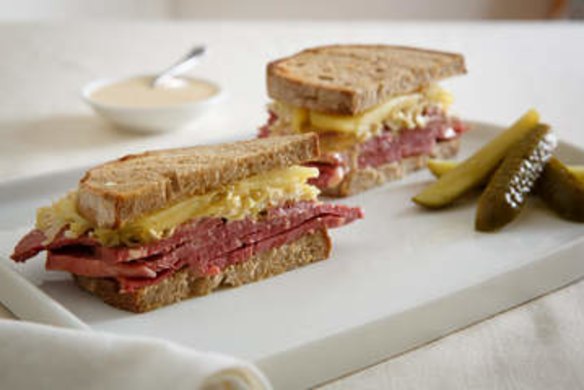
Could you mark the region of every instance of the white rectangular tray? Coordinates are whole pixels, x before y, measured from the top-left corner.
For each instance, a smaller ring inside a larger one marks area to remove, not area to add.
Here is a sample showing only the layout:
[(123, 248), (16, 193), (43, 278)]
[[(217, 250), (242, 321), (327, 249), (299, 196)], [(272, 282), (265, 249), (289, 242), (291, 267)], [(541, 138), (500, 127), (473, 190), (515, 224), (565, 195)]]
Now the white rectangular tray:
[[(473, 228), (475, 201), (470, 201), (445, 211), (429, 212), (416, 207), (409, 199), (431, 179), (428, 172), (420, 172), (406, 179), (342, 201), (347, 204), (363, 206), (367, 218), (332, 232), (334, 247), (331, 259), (268, 280), (234, 289), (225, 290), (148, 313), (138, 315), (114, 309), (75, 287), (67, 274), (45, 271), (43, 255), (24, 264), (13, 264), (8, 258), (14, 244), (32, 225), (36, 207), (45, 205), (76, 185), (82, 169), (0, 185), (0, 299), (16, 314), (26, 319), (78, 327), (85, 327), (117, 333), (156, 336), (204, 350), (213, 350), (235, 355), (256, 362), (278, 389), (294, 389), (314, 385), (379, 361), (436, 338), (581, 278), (584, 274), (584, 263), (580, 260), (584, 247), (584, 226), (559, 219), (533, 199), (519, 219), (498, 234), (476, 233)], [(475, 124), (474, 130), (464, 137), (463, 155), (470, 153), (501, 129), (495, 126)], [(558, 152), (566, 161), (584, 162), (584, 151), (562, 143)]]

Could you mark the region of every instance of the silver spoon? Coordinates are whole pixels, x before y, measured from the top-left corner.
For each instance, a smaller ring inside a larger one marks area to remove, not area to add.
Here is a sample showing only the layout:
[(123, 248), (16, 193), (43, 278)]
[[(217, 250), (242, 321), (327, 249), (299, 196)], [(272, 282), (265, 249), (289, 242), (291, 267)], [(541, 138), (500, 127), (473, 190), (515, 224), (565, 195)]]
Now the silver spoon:
[(192, 49), (182, 58), (159, 74), (152, 80), (151, 85), (153, 88), (164, 86), (172, 86), (176, 76), (189, 70), (198, 63), (199, 59), (205, 52), (205, 46), (197, 46)]

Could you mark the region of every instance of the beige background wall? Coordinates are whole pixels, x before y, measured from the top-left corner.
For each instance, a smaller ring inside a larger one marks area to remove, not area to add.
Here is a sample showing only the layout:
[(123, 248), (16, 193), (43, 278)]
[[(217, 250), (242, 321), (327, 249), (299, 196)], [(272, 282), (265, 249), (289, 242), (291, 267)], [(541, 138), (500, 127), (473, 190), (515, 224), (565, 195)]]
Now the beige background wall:
[(370, 19), (534, 19), (547, 17), (554, 0), (298, 0), (290, 1), (262, 0), (0, 0), (0, 20), (77, 19), (83, 18), (118, 19), (168, 19), (175, 18), (186, 19), (219, 18), (242, 19), (282, 18), (319, 19), (355, 18)]
[(0, 0), (0, 20), (22, 20), (80, 18), (137, 18), (142, 19), (165, 18), (170, 16), (174, 0)]

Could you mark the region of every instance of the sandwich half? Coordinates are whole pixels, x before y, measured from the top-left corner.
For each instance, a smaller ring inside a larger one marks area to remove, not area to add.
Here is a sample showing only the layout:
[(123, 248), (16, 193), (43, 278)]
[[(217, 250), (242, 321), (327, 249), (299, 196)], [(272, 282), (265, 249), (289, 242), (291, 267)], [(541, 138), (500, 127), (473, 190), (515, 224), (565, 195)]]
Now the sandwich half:
[(301, 165), (319, 157), (318, 137), (312, 133), (216, 145), (147, 152), (129, 156), (95, 167), (87, 172), (76, 189), (50, 206), (37, 210), (36, 227), (16, 244), (12, 259), (20, 263), (43, 251), (47, 252), (46, 269), (70, 272), (79, 286), (113, 306), (135, 312), (144, 312), (198, 295), (202, 295), (224, 286), (237, 286), (272, 276), (329, 257), (331, 244), (327, 229), (341, 226), (362, 217), (361, 209), (317, 202), (318, 189), (307, 182), (318, 175), (318, 170)]
[(348, 196), (392, 180), (400, 178), (412, 171), (425, 167), (428, 157), (450, 158), (458, 152), (460, 135), (466, 130), (466, 126), (448, 112), (452, 99), (450, 94), (436, 84), (439, 80), (466, 73), (464, 58), (458, 54), (387, 45), (335, 45), (308, 49), (289, 57), (270, 62), (267, 67), (267, 92), (273, 100), (269, 105), (269, 120), (260, 130), (259, 137), (310, 132), (319, 133), (322, 152), (319, 158), (308, 164), (319, 169), (321, 175), (312, 181), (328, 196)]

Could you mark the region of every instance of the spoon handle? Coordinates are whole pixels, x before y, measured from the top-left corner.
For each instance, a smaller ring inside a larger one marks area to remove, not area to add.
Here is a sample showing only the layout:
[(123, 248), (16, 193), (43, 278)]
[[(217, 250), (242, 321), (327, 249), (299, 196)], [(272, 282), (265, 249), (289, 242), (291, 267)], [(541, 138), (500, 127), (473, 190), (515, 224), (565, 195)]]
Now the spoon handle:
[(157, 87), (166, 80), (176, 76), (187, 71), (193, 67), (198, 62), (200, 57), (205, 53), (205, 46), (197, 46), (192, 49), (182, 58), (177, 62), (166, 69), (153, 79), (152, 84), (153, 87)]

